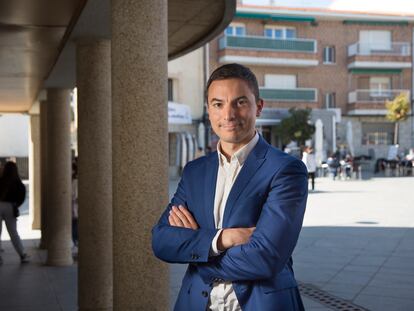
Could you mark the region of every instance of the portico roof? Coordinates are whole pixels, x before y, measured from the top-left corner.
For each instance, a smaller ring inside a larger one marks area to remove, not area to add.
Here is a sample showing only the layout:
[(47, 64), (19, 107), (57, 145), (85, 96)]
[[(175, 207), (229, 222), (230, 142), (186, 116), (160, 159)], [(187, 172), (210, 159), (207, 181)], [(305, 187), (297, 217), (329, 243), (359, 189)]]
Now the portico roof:
[[(76, 86), (75, 40), (82, 38), (93, 38), (111, 39), (111, 6), (109, 0), (15, 0), (11, 1), (0, 0), (0, 112), (27, 112), (43, 87), (57, 87), (72, 88)], [(236, 6), (236, 0), (201, 0), (197, 1), (185, 0), (168, 0), (168, 53), (170, 60), (183, 55), (201, 46), (219, 34), (230, 22), (235, 12)]]

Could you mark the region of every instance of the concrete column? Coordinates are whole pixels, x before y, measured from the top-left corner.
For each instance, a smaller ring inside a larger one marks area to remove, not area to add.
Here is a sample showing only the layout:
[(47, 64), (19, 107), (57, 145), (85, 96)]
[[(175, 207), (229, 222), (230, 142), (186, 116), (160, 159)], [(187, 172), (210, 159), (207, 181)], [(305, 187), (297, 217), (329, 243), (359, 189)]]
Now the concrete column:
[(79, 216), (79, 271), (78, 284), (79, 310), (112, 310), (113, 305), (112, 264), (112, 180), (111, 107), (111, 85), (110, 40), (105, 41), (79, 41), (77, 45), (77, 75), (78, 97), (78, 173), (79, 181), (78, 188)]
[(42, 249), (47, 249), (47, 198), (48, 194), (47, 187), (47, 170), (48, 164), (47, 141), (47, 106), (48, 104), (46, 100), (41, 101), (39, 106), (40, 112), (40, 149), (41, 159), (40, 163), (41, 173), (40, 171), (41, 179), (40, 185), (41, 191), (40, 200), (41, 210), (41, 238), (39, 247)]
[(167, 0), (142, 1), (130, 1), (112, 0), (112, 7), (112, 111), (113, 177), (114, 301), (114, 310), (169, 310), (168, 268), (153, 256), (151, 245), (151, 228), (158, 219), (168, 200), (167, 103)]
[(47, 264), (54, 266), (62, 266), (71, 265), (73, 262), (71, 251), (72, 244), (71, 239), (71, 165), (70, 142), (70, 90), (53, 88), (48, 90), (47, 125), (47, 154), (48, 159), (47, 176), (47, 190), (48, 194), (47, 203), (47, 245), (48, 251)]
[(30, 114), (30, 137), (29, 148), (30, 152), (29, 159), (29, 181), (30, 179), (29, 188), (29, 207), (31, 218), (32, 225), (32, 229), (40, 229), (41, 225), (41, 213), (40, 209), (41, 203), (41, 170), (40, 163), (41, 159), (40, 142), (40, 118), (39, 113), (35, 114)]

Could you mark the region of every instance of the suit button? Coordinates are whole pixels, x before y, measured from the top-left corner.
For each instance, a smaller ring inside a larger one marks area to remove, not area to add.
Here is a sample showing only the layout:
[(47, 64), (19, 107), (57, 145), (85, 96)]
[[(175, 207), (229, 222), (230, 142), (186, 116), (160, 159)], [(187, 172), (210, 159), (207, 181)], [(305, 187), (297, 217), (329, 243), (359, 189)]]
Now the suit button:
[(206, 291), (202, 291), (202, 296), (204, 297), (208, 297), (208, 292)]

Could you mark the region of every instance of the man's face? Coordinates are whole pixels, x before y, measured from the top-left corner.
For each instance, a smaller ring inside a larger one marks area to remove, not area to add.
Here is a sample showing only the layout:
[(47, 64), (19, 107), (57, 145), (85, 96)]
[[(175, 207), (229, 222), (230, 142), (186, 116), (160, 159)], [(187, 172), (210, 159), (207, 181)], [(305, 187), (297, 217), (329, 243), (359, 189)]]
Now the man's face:
[(263, 106), (263, 101), (259, 100), (256, 102), (254, 94), (245, 81), (236, 78), (220, 80), (212, 82), (208, 90), (208, 99), (207, 108), (210, 122), (215, 133), (219, 136), (221, 141), (225, 143), (242, 146), (247, 143), (253, 137), (255, 130), (255, 125), (256, 117), (259, 116)]

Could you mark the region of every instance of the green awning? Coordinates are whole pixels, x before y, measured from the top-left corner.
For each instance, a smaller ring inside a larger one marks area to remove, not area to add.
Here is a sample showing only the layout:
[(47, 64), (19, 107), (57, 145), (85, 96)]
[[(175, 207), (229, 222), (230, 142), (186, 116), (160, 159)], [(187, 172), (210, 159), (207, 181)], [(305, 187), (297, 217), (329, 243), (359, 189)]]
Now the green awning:
[(343, 24), (347, 24), (351, 25), (355, 24), (362, 25), (371, 25), (390, 26), (396, 26), (394, 25), (401, 26), (408, 26), (408, 21), (392, 21), (372, 20), (345, 20), (344, 19)]
[(388, 69), (374, 68), (370, 69), (364, 68), (353, 68), (349, 70), (350, 73), (355, 74), (370, 74), (368, 75), (377, 74), (401, 74), (402, 70), (403, 69)]
[(236, 12), (235, 17), (240, 18), (257, 19), (261, 19), (277, 21), (282, 21), (303, 22), (315, 22), (315, 18), (313, 17), (305, 17), (289, 16), (279, 15), (260, 13), (239, 12)]

